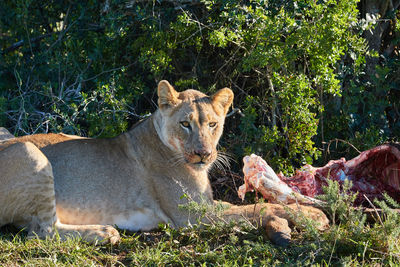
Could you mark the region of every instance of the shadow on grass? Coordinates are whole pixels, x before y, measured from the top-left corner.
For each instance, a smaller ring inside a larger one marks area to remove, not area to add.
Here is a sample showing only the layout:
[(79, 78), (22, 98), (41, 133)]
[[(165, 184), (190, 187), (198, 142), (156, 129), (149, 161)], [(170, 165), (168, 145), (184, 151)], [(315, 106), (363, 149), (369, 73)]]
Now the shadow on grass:
[(17, 235), (18, 236), (19, 236), (21, 240), (21, 241), (25, 241), (27, 238), (27, 231), (24, 230), (16, 227), (14, 225), (8, 224), (1, 227), (0, 228), (0, 239), (2, 240), (13, 241)]

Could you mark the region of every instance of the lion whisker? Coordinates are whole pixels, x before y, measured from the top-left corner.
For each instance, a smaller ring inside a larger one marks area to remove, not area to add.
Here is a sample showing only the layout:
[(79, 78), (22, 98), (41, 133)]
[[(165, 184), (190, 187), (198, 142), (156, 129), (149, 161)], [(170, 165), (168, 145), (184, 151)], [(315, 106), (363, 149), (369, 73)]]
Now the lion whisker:
[(168, 160), (169, 163), (174, 167), (180, 164), (185, 163), (185, 159), (183, 155), (179, 154), (175, 154), (174, 156), (169, 159)]
[(218, 154), (226, 158), (230, 161), (236, 162), (236, 161), (233, 155), (227, 152), (222, 151), (218, 151)]
[(231, 157), (227, 153), (219, 152), (218, 152), (216, 160), (213, 163), (213, 167), (214, 167), (220, 170), (225, 172), (225, 169), (230, 169), (230, 165), (229, 160), (233, 158)]

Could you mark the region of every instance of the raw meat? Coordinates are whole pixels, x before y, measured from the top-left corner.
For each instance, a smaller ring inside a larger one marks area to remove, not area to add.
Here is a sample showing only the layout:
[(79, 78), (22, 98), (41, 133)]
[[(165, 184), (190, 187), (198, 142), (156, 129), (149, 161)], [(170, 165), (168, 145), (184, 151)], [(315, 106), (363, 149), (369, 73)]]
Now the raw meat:
[(272, 202), (280, 201), (288, 203), (293, 201), (300, 196), (313, 197), (322, 193), (322, 186), (326, 184), (327, 179), (337, 180), (340, 183), (347, 179), (351, 180), (353, 184), (352, 191), (359, 192), (355, 204), (363, 204), (366, 200), (363, 195), (367, 196), (369, 199), (382, 198), (382, 194), (386, 192), (397, 201), (400, 201), (400, 151), (397, 144), (390, 145), (385, 144), (360, 153), (360, 155), (348, 161), (343, 158), (329, 161), (325, 166), (316, 168), (309, 165), (304, 166), (291, 177), (286, 177), (280, 172), (277, 176), (274, 172), (263, 159), (256, 155), (246, 156), (244, 159), (244, 166), (243, 168), (245, 184), (240, 187), (238, 191), (239, 197), (244, 198), (245, 193), (254, 189), (258, 191), (268, 200)]
[(269, 165), (260, 157), (254, 154), (243, 157), (244, 164), (243, 171), (245, 175), (245, 184), (239, 187), (238, 192), (239, 197), (243, 200), (246, 192), (255, 190), (263, 195), (263, 197), (271, 202), (280, 203), (292, 203), (298, 201), (304, 203), (320, 203), (320, 201), (307, 196), (305, 196), (293, 190), (284, 182), (280, 179)]

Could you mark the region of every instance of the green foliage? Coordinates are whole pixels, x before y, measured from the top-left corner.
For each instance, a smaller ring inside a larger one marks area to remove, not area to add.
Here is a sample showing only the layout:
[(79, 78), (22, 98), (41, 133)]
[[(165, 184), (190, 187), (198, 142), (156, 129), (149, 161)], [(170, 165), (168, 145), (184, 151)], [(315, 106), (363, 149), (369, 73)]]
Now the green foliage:
[[(355, 60), (351, 47), (348, 54), (345, 55), (340, 62), (338, 69), (339, 79), (342, 85), (340, 92), (340, 96), (326, 97), (324, 100), (326, 108), (324, 109), (331, 111), (324, 114), (323, 133), (321, 134), (325, 140), (331, 140), (337, 138), (344, 139), (355, 146), (360, 150), (364, 150), (380, 144), (386, 141), (398, 141), (399, 133), (399, 102), (400, 74), (399, 69), (400, 59), (399, 49), (394, 49), (391, 53), (387, 48), (398, 44), (400, 34), (399, 27), (399, 10), (392, 10), (386, 14), (387, 19), (392, 19), (391, 25), (387, 31), (391, 38), (385, 38), (381, 49), (385, 52), (365, 50), (364, 54), (377, 57), (380, 59), (379, 65), (373, 66), (371, 69), (375, 68), (375, 74), (366, 73), (366, 63), (365, 58), (360, 57)], [(336, 158), (344, 155), (348, 157), (357, 155), (356, 150), (350, 150), (348, 146), (340, 143), (336, 149), (336, 153), (330, 156)], [(363, 30), (367, 29), (365, 21), (361, 20), (357, 23)], [(354, 64), (348, 64), (349, 60)]]
[[(369, 24), (358, 18), (357, 0), (345, 1), (301, 1), (259, 0), (244, 1), (204, 0), (185, 4), (172, 1), (53, 1), (47, 2), (18, 0), (3, 1), (0, 15), (0, 124), (18, 135), (49, 131), (103, 137), (116, 135), (156, 108), (155, 88), (157, 81), (168, 78), (179, 90), (194, 88), (210, 93), (227, 86), (235, 91), (235, 106), (246, 116), (228, 119), (223, 145), (240, 159), (246, 153), (257, 153), (264, 157), (277, 171), (281, 170), (288, 174), (301, 164), (310, 163), (319, 158), (327, 141), (337, 138), (345, 139), (363, 149), (390, 139), (396, 140), (400, 129), (398, 112), (399, 94), (398, 56), (386, 55), (377, 70), (377, 75), (365, 83), (367, 75), (363, 71), (366, 63), (364, 55), (368, 52), (362, 34)], [(393, 46), (398, 35), (398, 24), (393, 24)]]
[(364, 264), (374, 258), (379, 259), (380, 264), (392, 264), (399, 261), (399, 251), (398, 240), (400, 232), (400, 214), (388, 206), (399, 207), (399, 203), (397, 203), (386, 194), (384, 201), (376, 201), (377, 208), (381, 208), (383, 212), (374, 214), (373, 218), (367, 222), (367, 217), (361, 209), (357, 209), (352, 205), (357, 195), (350, 191), (352, 184), (346, 180), (342, 187), (335, 181), (328, 180), (328, 185), (323, 188), (324, 194), (319, 198), (327, 203), (324, 209), (329, 216), (332, 223), (329, 230), (315, 235), (315, 230), (312, 226), (306, 229), (306, 233), (311, 232), (314, 240), (320, 240), (319, 247), (321, 255), (326, 255), (330, 254), (329, 261), (333, 260), (338, 254), (342, 259), (351, 259), (355, 262), (361, 262)]
[[(341, 189), (338, 182), (333, 180), (327, 179), (327, 186), (323, 186), (324, 195), (320, 196), (320, 199), (326, 202), (328, 207), (328, 212), (333, 222), (346, 220), (347, 221), (359, 221), (357, 217), (361, 213), (357, 213), (354, 209), (350, 208), (354, 202), (357, 196), (357, 193), (353, 193), (349, 190), (352, 186), (352, 182), (348, 180), (344, 181), (342, 188)], [(359, 222), (365, 222), (365, 218)]]
[(77, 3), (65, 1), (43, 4), (32, 1), (5, 1), (0, 12), (0, 27), (4, 36), (0, 44), (3, 49), (0, 55), (0, 81), (0, 96), (7, 99), (6, 114), (8, 120), (3, 124), (17, 135), (29, 133), (53, 131), (95, 136), (114, 136), (127, 128), (129, 119), (137, 119), (148, 110), (146, 106), (138, 113), (134, 107), (148, 90), (138, 73), (131, 72), (136, 57), (130, 53), (130, 46), (136, 43), (127, 41), (128, 21), (118, 12), (105, 12), (102, 4), (96, 1)]
[[(323, 111), (323, 105), (320, 101), (325, 94), (340, 94), (340, 81), (337, 76), (336, 65), (345, 53), (351, 50), (356, 60), (361, 57), (360, 53), (365, 47), (359, 36), (350, 30), (349, 26), (357, 21), (356, 1), (347, 3), (331, 1), (322, 2), (306, 1), (277, 3), (273, 1), (254, 1), (237, 3), (218, 1), (207, 1), (208, 9), (213, 10), (217, 6), (223, 11), (211, 13), (212, 29), (210, 35), (210, 44), (225, 51), (229, 48), (226, 56), (222, 54), (224, 64), (217, 71), (216, 78), (225, 80), (246, 95), (241, 105), (245, 117), (241, 118), (239, 126), (240, 132), (230, 136), (237, 140), (230, 140), (238, 153), (258, 153), (265, 157), (275, 169), (290, 173), (295, 165), (310, 163), (321, 155), (314, 145), (313, 138), (317, 135), (318, 117)], [(237, 85), (242, 82), (243, 86)]]

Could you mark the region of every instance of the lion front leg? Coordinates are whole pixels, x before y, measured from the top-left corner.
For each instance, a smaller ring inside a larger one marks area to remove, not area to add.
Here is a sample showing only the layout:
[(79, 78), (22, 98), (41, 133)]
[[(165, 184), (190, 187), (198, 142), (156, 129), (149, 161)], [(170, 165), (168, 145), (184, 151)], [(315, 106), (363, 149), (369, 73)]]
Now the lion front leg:
[(291, 230), (290, 226), (297, 225), (295, 226), (302, 227), (298, 224), (299, 216), (303, 216), (316, 222), (316, 227), (320, 230), (326, 229), (329, 225), (329, 221), (325, 214), (320, 210), (314, 207), (295, 204), (285, 205), (278, 204), (262, 203), (263, 204), (245, 205), (243, 206), (229, 205), (229, 209), (225, 210), (223, 215), (226, 220), (237, 220), (244, 219), (249, 221), (254, 224), (262, 226), (266, 231), (268, 238), (274, 243), (281, 246), (287, 246), (291, 239)]

